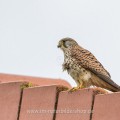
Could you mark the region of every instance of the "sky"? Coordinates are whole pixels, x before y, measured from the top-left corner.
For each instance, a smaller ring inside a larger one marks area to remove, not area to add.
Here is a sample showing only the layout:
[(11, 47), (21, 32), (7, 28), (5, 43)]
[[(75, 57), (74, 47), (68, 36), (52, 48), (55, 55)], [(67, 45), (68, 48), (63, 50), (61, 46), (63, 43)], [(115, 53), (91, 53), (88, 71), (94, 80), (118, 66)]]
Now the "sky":
[(41, 77), (58, 78), (64, 79), (69, 82), (73, 86), (75, 86), (75, 82), (66, 72), (62, 72), (63, 54), (61, 50), (57, 49), (58, 41), (62, 38), (66, 37), (70, 37), (74, 39), (83, 47), (91, 51), (103, 65), (110, 73), (113, 79), (116, 83), (120, 85), (119, 73), (120, 69), (120, 6), (120, 0), (58, 0), (5, 0), (0, 0), (0, 73), (9, 73), (23, 75), (37, 76)]

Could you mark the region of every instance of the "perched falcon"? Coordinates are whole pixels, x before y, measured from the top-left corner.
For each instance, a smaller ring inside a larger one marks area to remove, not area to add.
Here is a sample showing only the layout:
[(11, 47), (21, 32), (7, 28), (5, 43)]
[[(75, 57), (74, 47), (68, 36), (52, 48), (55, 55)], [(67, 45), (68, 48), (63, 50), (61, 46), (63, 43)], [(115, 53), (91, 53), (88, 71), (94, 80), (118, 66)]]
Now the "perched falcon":
[(58, 44), (58, 48), (61, 48), (64, 54), (64, 57), (63, 70), (67, 70), (68, 74), (70, 74), (73, 79), (74, 79), (77, 84), (77, 87), (73, 87), (70, 91), (74, 91), (81, 88), (86, 88), (91, 86), (95, 86), (107, 89), (107, 90), (114, 91), (112, 92), (120, 91), (120, 86), (116, 84), (116, 83), (111, 80), (111, 77), (109, 73), (95, 57), (92, 53), (78, 45), (78, 43), (74, 40), (71, 38), (64, 38), (60, 40)]

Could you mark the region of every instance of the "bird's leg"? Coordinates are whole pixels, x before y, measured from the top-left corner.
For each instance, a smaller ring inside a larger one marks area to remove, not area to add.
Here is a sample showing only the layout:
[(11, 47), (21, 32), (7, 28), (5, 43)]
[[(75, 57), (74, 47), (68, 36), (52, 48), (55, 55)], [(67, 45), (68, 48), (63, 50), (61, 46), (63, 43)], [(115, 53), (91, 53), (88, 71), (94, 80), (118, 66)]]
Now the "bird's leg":
[(73, 87), (73, 88), (69, 90), (69, 92), (73, 92), (78, 90), (84, 88), (83, 83), (81, 80), (81, 84), (79, 86), (75, 87)]
[(83, 82), (82, 80), (79, 86), (80, 89), (84, 88)]

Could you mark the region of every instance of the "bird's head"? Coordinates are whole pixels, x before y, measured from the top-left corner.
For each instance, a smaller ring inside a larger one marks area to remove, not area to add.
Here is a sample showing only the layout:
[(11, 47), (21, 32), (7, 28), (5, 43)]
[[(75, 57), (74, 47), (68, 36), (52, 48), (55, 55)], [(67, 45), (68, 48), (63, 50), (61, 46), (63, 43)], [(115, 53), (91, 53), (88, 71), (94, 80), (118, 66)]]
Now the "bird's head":
[(60, 48), (64, 51), (77, 45), (79, 44), (73, 39), (71, 38), (64, 38), (60, 40), (58, 44), (58, 48)]

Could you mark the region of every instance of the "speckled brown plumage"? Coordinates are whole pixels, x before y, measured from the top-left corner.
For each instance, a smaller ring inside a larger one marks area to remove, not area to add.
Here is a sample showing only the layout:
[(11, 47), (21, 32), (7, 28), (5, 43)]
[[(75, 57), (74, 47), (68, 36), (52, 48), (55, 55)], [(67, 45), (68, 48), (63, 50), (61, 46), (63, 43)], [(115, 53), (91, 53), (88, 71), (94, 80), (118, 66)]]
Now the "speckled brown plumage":
[(76, 82), (77, 83), (77, 87), (75, 87), (71, 90), (73, 91), (80, 88), (84, 88), (92, 86), (96, 86), (101, 87), (107, 89), (111, 91), (119, 91), (120, 89), (120, 88), (116, 83), (111, 80), (111, 77), (109, 73), (103, 66), (95, 57), (92, 53), (78, 45), (78, 43), (74, 40), (70, 38), (63, 38), (63, 39), (59, 41), (58, 48), (59, 46), (62, 50), (64, 54), (64, 57), (63, 70), (67, 70), (68, 72), (71, 76)]

